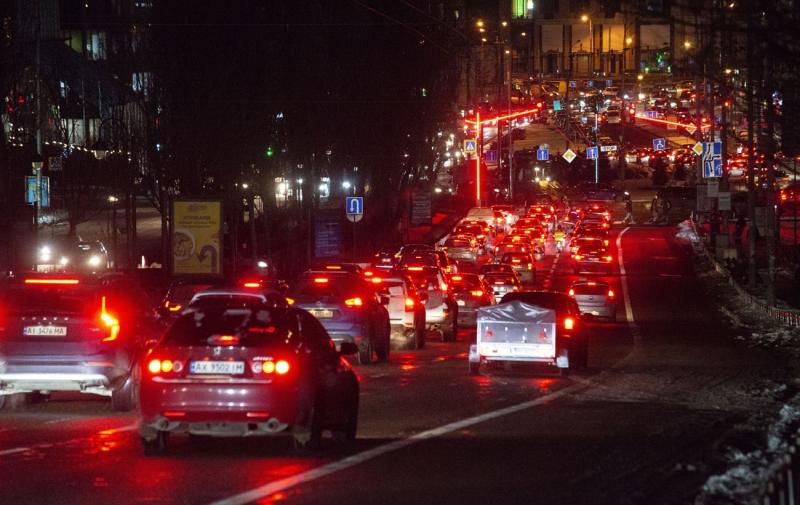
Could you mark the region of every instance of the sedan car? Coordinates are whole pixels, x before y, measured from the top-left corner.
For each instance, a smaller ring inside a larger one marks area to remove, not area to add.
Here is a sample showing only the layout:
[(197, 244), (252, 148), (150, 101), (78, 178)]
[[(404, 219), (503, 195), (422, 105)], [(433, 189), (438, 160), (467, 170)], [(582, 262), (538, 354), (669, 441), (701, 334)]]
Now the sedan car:
[(290, 287), (287, 297), (288, 301), (296, 307), (305, 309), (318, 318), (334, 342), (338, 345), (342, 342), (352, 342), (359, 348), (358, 359), (361, 364), (373, 363), (373, 354), (377, 356), (378, 361), (388, 361), (390, 349), (390, 326), (388, 312), (379, 299), (373, 286), (366, 281), (361, 274), (341, 271), (319, 272), (310, 271), (300, 276)]
[(510, 252), (502, 255), (500, 259), (500, 263), (510, 265), (520, 280), (524, 284), (533, 284), (536, 279), (536, 274), (533, 257), (529, 253), (515, 252)]
[(469, 240), (461, 238), (451, 237), (445, 243), (442, 248), (448, 258), (454, 262), (465, 262), (473, 264), (477, 261), (477, 250)]
[(135, 405), (137, 382), (137, 360), (144, 346), (145, 338), (158, 333), (158, 327), (153, 321), (147, 296), (132, 280), (116, 275), (96, 276), (30, 275), (7, 281), (0, 291), (0, 306), (3, 310), (3, 323), (0, 327), (0, 398), (15, 395), (8, 403), (20, 404), (27, 397), (16, 393), (39, 394), (56, 391), (76, 391), (111, 397), (112, 408), (122, 411), (129, 410)]
[(615, 294), (607, 282), (599, 281), (592, 281), (585, 279), (580, 279), (572, 284), (568, 292), (569, 296), (575, 299), (582, 314), (590, 314), (596, 317), (616, 321), (616, 305)]
[(164, 452), (169, 435), (182, 433), (197, 436), (246, 436), (291, 433), (297, 450), (314, 450), (320, 445), (323, 430), (330, 430), (336, 440), (350, 442), (356, 438), (359, 400), (358, 378), (342, 355), (354, 353), (358, 350), (355, 344), (345, 341), (338, 352), (323, 326), (306, 311), (295, 309), (278, 309), (255, 302), (236, 303), (187, 312), (179, 318), (157, 345), (150, 350), (141, 366), (141, 399), (139, 433), (146, 455)]
[(427, 328), (440, 331), (442, 336), (442, 341), (455, 341), (458, 327), (457, 315), (458, 311), (458, 306), (446, 280), (445, 274), (439, 268), (423, 267), (408, 267), (405, 272), (413, 281), (418, 291), (424, 300)]
[(591, 244), (582, 245), (578, 246), (577, 251), (572, 255), (573, 265), (573, 270), (576, 275), (582, 272), (604, 273), (610, 275), (613, 271), (613, 258), (604, 245), (591, 243)]
[(408, 347), (414, 349), (420, 349), (424, 346), (425, 340), (426, 322), (424, 302), (427, 298), (427, 294), (421, 295), (412, 281), (408, 276), (397, 273), (380, 276), (372, 276), (370, 280), (375, 286), (378, 293), (387, 301), (385, 305), (389, 314), (391, 329), (390, 341), (397, 347)]
[(494, 296), (490, 289), (477, 274), (472, 274), (462, 273), (449, 276), (449, 280), (450, 288), (456, 300), (458, 307), (458, 322), (459, 326), (475, 327), (476, 323), (477, 310), (481, 307), (494, 304)]
[(496, 302), (499, 302), (502, 297), (506, 294), (513, 291), (518, 291), (522, 288), (516, 274), (512, 273), (489, 273), (483, 276), (483, 281), (492, 292)]

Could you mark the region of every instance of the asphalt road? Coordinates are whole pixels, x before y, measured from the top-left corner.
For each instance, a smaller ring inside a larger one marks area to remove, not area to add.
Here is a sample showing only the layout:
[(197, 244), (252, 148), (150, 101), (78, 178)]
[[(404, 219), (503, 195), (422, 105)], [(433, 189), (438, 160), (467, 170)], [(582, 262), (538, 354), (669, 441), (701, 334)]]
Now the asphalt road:
[[(590, 349), (590, 370), (561, 378), (548, 369), (497, 370), (476, 378), (467, 374), (468, 331), (462, 331), (456, 343), (430, 342), (425, 350), (392, 353), (391, 363), (357, 367), (362, 387), (359, 440), (346, 454), (331, 443), (314, 456), (296, 456), (289, 438), (219, 439), (200, 443), (173, 436), (165, 456), (144, 458), (135, 428), (137, 416), (113, 413), (106, 399), (55, 394), (49, 402), (29, 406), (25, 411), (0, 413), (0, 504), (116, 504), (299, 503), (506, 504), (689, 503), (705, 472), (680, 470), (690, 464), (700, 469), (728, 427), (761, 408), (758, 394), (752, 394), (753, 385), (777, 376), (785, 369), (776, 357), (735, 343), (694, 275), (691, 261), (666, 228), (635, 227), (615, 230), (615, 241), (622, 246), (615, 275), (607, 276), (619, 298), (618, 323), (595, 326)], [(537, 265), (540, 285), (564, 291), (574, 279), (566, 257), (549, 256)]]

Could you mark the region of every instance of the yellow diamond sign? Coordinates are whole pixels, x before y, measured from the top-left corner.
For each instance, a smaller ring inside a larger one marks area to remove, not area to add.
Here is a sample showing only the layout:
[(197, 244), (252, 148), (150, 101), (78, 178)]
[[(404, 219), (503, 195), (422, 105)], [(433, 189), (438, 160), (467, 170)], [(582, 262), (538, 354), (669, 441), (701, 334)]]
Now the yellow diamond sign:
[(575, 159), (577, 155), (570, 149), (567, 149), (567, 151), (563, 153), (562, 157), (569, 163), (572, 163), (574, 159)]
[(697, 129), (697, 127), (695, 125), (689, 124), (685, 126), (685, 128), (690, 135), (694, 134), (694, 133)]
[(692, 150), (695, 154), (699, 156), (702, 155), (703, 151), (703, 145), (701, 142), (697, 142), (692, 148)]

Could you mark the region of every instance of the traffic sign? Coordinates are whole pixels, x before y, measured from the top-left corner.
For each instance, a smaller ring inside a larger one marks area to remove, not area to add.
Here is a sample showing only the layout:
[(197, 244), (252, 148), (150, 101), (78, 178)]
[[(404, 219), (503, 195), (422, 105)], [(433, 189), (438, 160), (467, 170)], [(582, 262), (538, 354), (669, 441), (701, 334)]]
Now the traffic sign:
[(603, 152), (613, 152), (617, 151), (618, 147), (617, 145), (602, 145), (604, 146), (600, 146), (600, 151)]
[(703, 176), (706, 178), (715, 177), (717, 178), (722, 176), (721, 159), (711, 158), (703, 161)]
[(697, 127), (692, 124), (689, 124), (685, 126), (685, 128), (690, 135), (694, 134), (694, 133), (697, 129)]
[(594, 87), (594, 81), (592, 80), (587, 80), (586, 82), (586, 86), (589, 87)]
[(468, 154), (475, 154), (477, 151), (477, 143), (476, 139), (465, 139), (464, 142), (464, 152)]
[(598, 148), (596, 147), (587, 147), (586, 151), (587, 159), (597, 159), (598, 157)]
[(561, 111), (562, 109), (560, 100), (554, 100), (553, 103), (553, 110), (556, 111)]
[(363, 197), (346, 197), (346, 208), (345, 208), (348, 220), (352, 222), (356, 222), (360, 221), (363, 217), (364, 211), (363, 201)]
[(549, 159), (549, 150), (546, 148), (541, 148), (537, 150), (536, 155), (536, 160), (539, 161), (548, 161)]
[(663, 138), (656, 138), (652, 140), (653, 148), (655, 151), (664, 150), (666, 149), (666, 140)]
[(569, 82), (569, 87), (572, 88), (576, 88), (577, 86), (577, 81), (572, 80), (570, 81)]
[(692, 148), (692, 150), (695, 154), (699, 156), (703, 154), (703, 143), (699, 142), (697, 142)]
[(565, 159), (568, 163), (572, 163), (574, 159), (575, 159), (577, 155), (570, 149), (566, 149), (568, 150), (563, 153), (562, 158)]

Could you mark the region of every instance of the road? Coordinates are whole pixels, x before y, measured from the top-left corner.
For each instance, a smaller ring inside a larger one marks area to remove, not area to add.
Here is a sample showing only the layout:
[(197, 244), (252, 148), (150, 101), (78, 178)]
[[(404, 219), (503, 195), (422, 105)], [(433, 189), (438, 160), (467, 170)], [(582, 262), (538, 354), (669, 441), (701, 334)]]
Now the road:
[[(620, 264), (614, 275), (605, 277), (619, 294), (618, 323), (596, 325), (591, 342), (589, 370), (561, 378), (550, 370), (512, 369), (476, 377), (467, 374), (468, 331), (461, 331), (457, 343), (430, 342), (425, 350), (392, 353), (390, 363), (357, 367), (362, 387), (359, 440), (346, 454), (331, 444), (313, 456), (295, 456), (287, 438), (221, 439), (201, 443), (175, 436), (165, 456), (145, 459), (137, 437), (135, 415), (114, 413), (105, 399), (58, 394), (23, 411), (0, 413), (0, 504), (114, 504), (300, 503), (507, 504), (690, 503), (705, 475), (710, 452), (730, 427), (763, 407), (767, 400), (756, 391), (759, 384), (782, 378), (785, 363), (769, 353), (733, 342), (730, 332), (704, 292), (685, 250), (673, 240), (670, 228), (634, 227), (614, 229), (614, 254)], [(564, 291), (574, 279), (567, 258), (550, 255), (537, 265), (540, 284)], [(690, 464), (699, 471), (683, 471)]]

